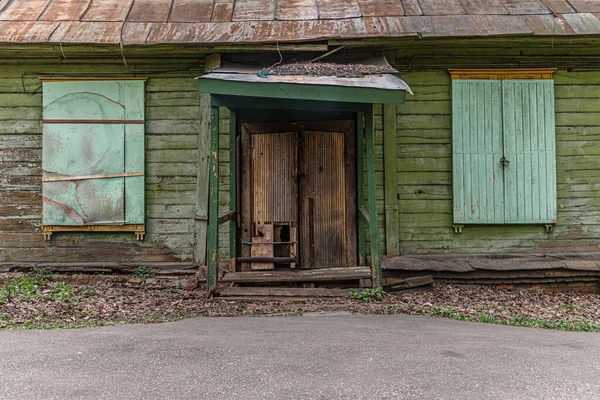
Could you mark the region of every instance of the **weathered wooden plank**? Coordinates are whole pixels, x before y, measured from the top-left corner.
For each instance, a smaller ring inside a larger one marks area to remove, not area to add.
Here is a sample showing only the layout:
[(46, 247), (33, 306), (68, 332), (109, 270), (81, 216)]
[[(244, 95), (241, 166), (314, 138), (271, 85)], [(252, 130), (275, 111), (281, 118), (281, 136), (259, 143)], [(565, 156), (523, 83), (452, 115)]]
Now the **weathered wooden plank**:
[(236, 264), (235, 260), (237, 256), (238, 239), (237, 230), (239, 223), (239, 215), (237, 193), (238, 189), (237, 188), (238, 181), (237, 172), (237, 164), (238, 160), (237, 151), (237, 141), (238, 137), (237, 126), (237, 118), (236, 109), (231, 109), (229, 119), (230, 124), (229, 131), (229, 150), (228, 159), (230, 168), (229, 175), (229, 209), (233, 211), (233, 218), (230, 219), (229, 228), (229, 247), (230, 269), (231, 272), (235, 272), (236, 268)]
[(344, 267), (342, 268), (301, 269), (292, 271), (276, 270), (229, 273), (224, 276), (222, 282), (250, 283), (265, 283), (288, 282), (335, 281), (340, 281), (371, 278), (371, 270), (367, 267)]
[[(163, 150), (183, 150), (185, 149), (198, 150), (198, 134), (185, 135), (169, 134), (167, 135), (146, 135), (146, 150), (152, 150), (156, 149)], [(2, 142), (2, 136), (0, 136), (0, 147)]]
[(414, 100), (397, 106), (398, 115), (420, 114), (433, 115), (451, 115), (451, 103), (449, 100), (427, 101), (420, 98), (421, 94), (417, 92)]
[[(168, 120), (154, 120), (146, 122), (146, 134), (176, 134), (180, 135), (189, 134), (197, 134), (200, 129), (200, 120), (193, 120), (183, 121), (175, 120), (175, 121), (167, 119)], [(37, 130), (22, 131), (25, 133), (35, 133), (40, 131), (39, 127)], [(0, 133), (3, 132), (2, 123), (0, 120)]]
[(219, 108), (210, 106), (210, 152), (209, 157), (210, 163), (208, 181), (209, 185), (208, 217), (209, 217), (207, 237), (207, 265), (208, 269), (207, 278), (207, 288), (210, 294), (216, 289), (218, 278), (218, 237), (219, 233), (218, 216), (218, 210), (219, 194), (218, 190), (219, 174), (218, 163), (219, 165), (219, 133), (218, 129), (219, 123)]
[(182, 205), (195, 204), (195, 187), (194, 190), (184, 191), (148, 191), (146, 196), (147, 204), (151, 205), (162, 204), (168, 205), (171, 204), (177, 204)]
[(41, 120), (20, 121), (8, 120), (0, 120), (0, 135), (7, 134), (11, 135), (20, 134), (38, 134), (42, 132), (42, 125)]
[(400, 280), (396, 281), (383, 285), (383, 290), (386, 292), (395, 292), (417, 288), (427, 286), (431, 286), (433, 283), (433, 278), (430, 274), (426, 276), (414, 277), (407, 278)]
[(385, 189), (386, 249), (388, 255), (398, 255), (400, 250), (399, 236), (398, 215), (397, 170), (398, 172), (396, 144), (396, 106), (390, 105), (384, 105), (383, 109), (384, 117), (384, 159), (385, 165), (384, 169)]
[(187, 106), (170, 106), (160, 105), (162, 106), (153, 107), (147, 106), (146, 109), (147, 115), (146, 119), (149, 120), (197, 120), (201, 110), (201, 105)]
[[(357, 151), (356, 155), (357, 169), (359, 171), (356, 178), (357, 196), (357, 210), (362, 210), (366, 207), (365, 198), (366, 198), (364, 189), (365, 153), (364, 139), (365, 131), (364, 125), (365, 121), (365, 113), (361, 112), (358, 112), (356, 118), (356, 145)], [(359, 265), (366, 265), (366, 224), (364, 218), (357, 218), (357, 239), (358, 261)], [(356, 214), (361, 215), (360, 211)]]
[(198, 155), (198, 150), (194, 149), (148, 149), (146, 152), (146, 161), (149, 163), (171, 163), (175, 162), (182, 163), (196, 163)]
[(196, 169), (194, 163), (180, 163), (170, 162), (166, 163), (146, 163), (146, 176), (160, 176), (164, 177), (171, 176), (196, 176)]
[(262, 287), (230, 287), (219, 289), (218, 296), (223, 297), (308, 297), (312, 298), (319, 297), (347, 297), (349, 293), (349, 289), (312, 288), (284, 288)]
[(380, 249), (379, 236), (377, 220), (376, 192), (374, 149), (374, 128), (373, 117), (375, 110), (371, 113), (366, 113), (365, 118), (365, 143), (367, 170), (367, 184), (369, 219), (369, 235), (371, 262), (371, 268), (373, 284), (376, 287), (381, 287), (381, 281)]

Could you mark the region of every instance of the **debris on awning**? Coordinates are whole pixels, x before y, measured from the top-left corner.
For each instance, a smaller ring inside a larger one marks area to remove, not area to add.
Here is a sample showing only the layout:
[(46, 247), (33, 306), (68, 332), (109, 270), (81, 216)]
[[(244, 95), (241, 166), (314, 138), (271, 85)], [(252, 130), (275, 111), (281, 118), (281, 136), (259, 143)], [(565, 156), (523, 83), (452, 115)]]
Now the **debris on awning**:
[(285, 64), (265, 68), (246, 65), (225, 63), (220, 67), (198, 78), (241, 82), (298, 84), (332, 86), (356, 87), (389, 90), (402, 90), (413, 94), (410, 88), (403, 80), (396, 76), (399, 72), (391, 66), (384, 57), (380, 56), (358, 62), (342, 64), (338, 63), (304, 62)]

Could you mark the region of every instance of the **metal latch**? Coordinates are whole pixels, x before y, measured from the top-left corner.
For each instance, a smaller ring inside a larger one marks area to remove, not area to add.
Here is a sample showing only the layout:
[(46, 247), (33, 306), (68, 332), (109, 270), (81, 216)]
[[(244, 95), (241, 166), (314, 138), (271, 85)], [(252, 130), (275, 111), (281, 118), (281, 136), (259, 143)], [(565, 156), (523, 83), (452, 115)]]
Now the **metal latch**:
[(509, 160), (508, 160), (504, 157), (503, 156), (500, 160), (500, 163), (504, 166), (502, 167), (506, 167), (509, 166), (510, 162)]

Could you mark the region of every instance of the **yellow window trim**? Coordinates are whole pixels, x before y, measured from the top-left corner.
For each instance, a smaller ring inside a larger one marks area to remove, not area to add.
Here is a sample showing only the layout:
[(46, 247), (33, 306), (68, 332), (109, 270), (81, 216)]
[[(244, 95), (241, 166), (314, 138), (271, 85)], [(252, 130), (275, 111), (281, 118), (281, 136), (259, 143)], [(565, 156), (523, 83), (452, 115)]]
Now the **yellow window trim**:
[(552, 79), (552, 75), (558, 69), (554, 68), (547, 68), (543, 69), (448, 69), (452, 79), (471, 79), (494, 80), (504, 80), (527, 79)]

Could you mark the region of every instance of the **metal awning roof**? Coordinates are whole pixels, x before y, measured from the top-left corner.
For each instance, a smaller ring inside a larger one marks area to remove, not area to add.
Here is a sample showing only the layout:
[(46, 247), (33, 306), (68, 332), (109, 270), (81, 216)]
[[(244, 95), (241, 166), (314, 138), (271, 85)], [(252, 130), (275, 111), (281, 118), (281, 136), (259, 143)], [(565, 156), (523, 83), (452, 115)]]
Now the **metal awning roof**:
[[(305, 100), (334, 101), (354, 103), (399, 104), (404, 102), (405, 92), (413, 94), (410, 88), (403, 80), (392, 74), (387, 73), (379, 74), (370, 74), (359, 77), (300, 75), (260, 75), (261, 68), (244, 65), (228, 64), (200, 77), (200, 92), (220, 95), (279, 98)], [(378, 65), (384, 67), (391, 68), (383, 56), (358, 63), (356, 65)]]

